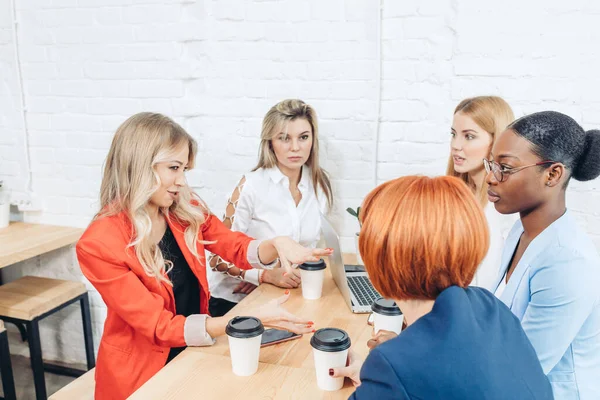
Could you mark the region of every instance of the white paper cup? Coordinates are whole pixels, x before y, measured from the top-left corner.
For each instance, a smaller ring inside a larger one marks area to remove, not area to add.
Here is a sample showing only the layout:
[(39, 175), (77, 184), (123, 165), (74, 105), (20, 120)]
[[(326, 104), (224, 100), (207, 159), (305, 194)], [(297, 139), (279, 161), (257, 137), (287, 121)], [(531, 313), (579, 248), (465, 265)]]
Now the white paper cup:
[(312, 338), (310, 343), (313, 348), (313, 352), (317, 382), (318, 387), (322, 390), (329, 391), (336, 391), (342, 388), (344, 383), (344, 377), (333, 378), (329, 374), (329, 369), (344, 367), (346, 364), (349, 349), (351, 344), (349, 336), (345, 331), (335, 328), (324, 328), (316, 331)]
[(301, 273), (301, 284), (303, 297), (308, 300), (315, 300), (320, 298), (322, 294), (322, 290), (324, 279), (324, 271), (326, 267), (325, 263), (322, 259), (316, 262), (307, 262), (302, 264), (298, 267)]
[(250, 376), (257, 372), (259, 362), (259, 358), (262, 335), (264, 327), (259, 319), (252, 317), (235, 317), (227, 324), (226, 331), (228, 337), (233, 373), (239, 376)]
[(397, 305), (393, 300), (383, 299), (378, 299), (372, 304), (374, 332), (376, 333), (382, 330), (394, 332), (399, 335), (401, 331), (403, 323), (403, 314)]

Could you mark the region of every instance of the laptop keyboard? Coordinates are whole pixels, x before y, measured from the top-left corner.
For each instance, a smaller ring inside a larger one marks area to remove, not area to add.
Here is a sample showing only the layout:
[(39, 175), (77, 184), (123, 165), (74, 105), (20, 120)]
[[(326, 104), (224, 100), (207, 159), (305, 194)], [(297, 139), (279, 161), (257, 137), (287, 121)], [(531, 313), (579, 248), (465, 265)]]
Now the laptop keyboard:
[(350, 288), (353, 293), (357, 299), (360, 306), (371, 306), (374, 301), (382, 297), (375, 289), (372, 285), (370, 281), (367, 276), (348, 276), (347, 279)]

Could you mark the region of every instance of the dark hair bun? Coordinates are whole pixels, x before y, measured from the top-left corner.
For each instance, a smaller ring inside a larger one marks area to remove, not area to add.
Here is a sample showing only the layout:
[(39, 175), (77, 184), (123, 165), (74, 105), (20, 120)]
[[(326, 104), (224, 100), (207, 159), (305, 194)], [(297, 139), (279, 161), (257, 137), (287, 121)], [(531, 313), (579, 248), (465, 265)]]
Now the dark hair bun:
[(585, 139), (585, 144), (583, 152), (579, 158), (572, 174), (573, 178), (579, 181), (586, 181), (594, 179), (600, 175), (600, 130), (591, 130), (586, 132)]

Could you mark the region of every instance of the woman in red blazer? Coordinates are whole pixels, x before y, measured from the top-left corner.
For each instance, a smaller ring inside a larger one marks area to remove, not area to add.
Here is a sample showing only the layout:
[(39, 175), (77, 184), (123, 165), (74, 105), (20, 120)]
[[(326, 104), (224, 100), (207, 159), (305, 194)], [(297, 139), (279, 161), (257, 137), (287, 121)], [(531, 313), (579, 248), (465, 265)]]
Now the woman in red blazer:
[[(331, 250), (306, 249), (285, 236), (259, 242), (239, 232), (231, 232), (214, 216), (186, 183), (184, 171), (193, 167), (196, 155), (196, 141), (171, 119), (159, 114), (141, 113), (131, 117), (120, 126), (115, 135), (106, 161), (101, 188), (101, 209), (77, 244), (77, 255), (83, 273), (99, 292), (107, 306), (107, 316), (97, 358), (95, 399), (125, 399), (157, 372), (178, 352), (187, 346), (213, 345), (213, 337), (224, 334), (227, 322), (231, 317), (209, 318), (208, 309), (210, 295), (206, 276), (205, 249), (242, 268), (267, 267), (280, 259), (282, 265), (290, 270), (292, 264), (297, 264), (331, 254)], [(284, 296), (247, 314), (260, 318), (265, 325), (302, 333), (313, 332), (312, 322), (303, 320), (287, 312), (279, 306), (287, 299), (287, 291)]]

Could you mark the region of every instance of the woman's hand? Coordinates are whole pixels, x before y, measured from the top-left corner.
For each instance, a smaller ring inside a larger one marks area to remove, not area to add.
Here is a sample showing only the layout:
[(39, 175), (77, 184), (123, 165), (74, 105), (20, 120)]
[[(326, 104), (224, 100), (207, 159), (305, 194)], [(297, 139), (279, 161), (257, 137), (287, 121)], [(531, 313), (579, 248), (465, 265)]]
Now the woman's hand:
[(394, 338), (398, 336), (395, 332), (381, 330), (376, 334), (372, 334), (372, 337), (367, 343), (368, 348), (371, 350), (378, 346), (379, 345)]
[(233, 294), (239, 293), (249, 295), (255, 288), (256, 290), (257, 286), (249, 282), (241, 282), (233, 289)]
[(267, 327), (287, 330), (296, 333), (301, 334), (314, 332), (313, 322), (296, 316), (285, 310), (281, 305), (287, 301), (290, 294), (289, 290), (286, 290), (285, 295), (261, 305), (253, 310), (249, 310), (244, 314), (258, 318)]
[(285, 269), (281, 268), (275, 268), (271, 270), (264, 270), (262, 277), (262, 281), (282, 288), (297, 288), (300, 284), (301, 280), (300, 276), (300, 272), (297, 270), (293, 270), (288, 274)]
[(354, 386), (357, 387), (361, 385), (360, 376), (360, 370), (363, 363), (352, 350), (349, 350), (348, 357), (346, 367), (336, 368), (330, 369), (329, 373), (333, 377), (347, 377), (351, 379)]
[(272, 243), (278, 253), (281, 264), (286, 273), (290, 274), (293, 270), (292, 264), (297, 265), (309, 261), (318, 261), (321, 257), (333, 255), (333, 249), (317, 249), (305, 248), (287, 236), (273, 238)]

